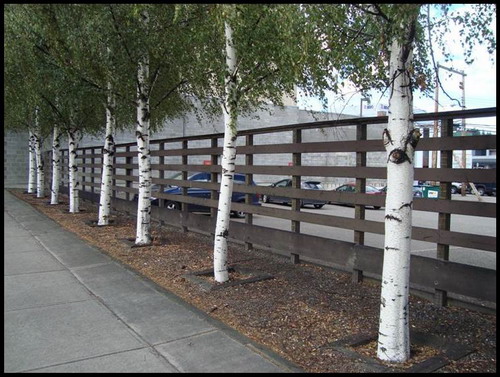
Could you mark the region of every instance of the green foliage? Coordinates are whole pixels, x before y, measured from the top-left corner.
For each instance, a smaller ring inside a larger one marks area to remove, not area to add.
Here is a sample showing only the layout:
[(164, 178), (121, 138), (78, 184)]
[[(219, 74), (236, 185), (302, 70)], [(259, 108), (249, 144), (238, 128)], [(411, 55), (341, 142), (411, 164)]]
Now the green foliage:
[(270, 102), (281, 106), (284, 94), (293, 95), (296, 84), (307, 88), (320, 94), (321, 86), (314, 83), (322, 81), (324, 76), (328, 71), (328, 61), (314, 59), (320, 52), (321, 43), (311, 31), (304, 13), (299, 4), (272, 4), (200, 5), (180, 5), (177, 12), (178, 16), (188, 18), (195, 12), (204, 12), (204, 17), (197, 22), (190, 25), (191, 41), (190, 47), (195, 57), (194, 61), (190, 63), (190, 90), (203, 102), (205, 109), (214, 114), (219, 113), (225, 96), (225, 82), (227, 74), (225, 56), (224, 22), (229, 22), (233, 31), (233, 44), (235, 48), (238, 62), (235, 77), (236, 84), (234, 97), (240, 114), (248, 113), (264, 107)]
[[(388, 68), (389, 48), (392, 41), (397, 39), (404, 44), (408, 43), (406, 30), (412, 19), (417, 18), (414, 32), (411, 36), (414, 45), (413, 51), (412, 87), (430, 95), (434, 87), (436, 67), (433, 57), (433, 47), (440, 49), (448, 62), (456, 52), (450, 51), (447, 42), (451, 32), (450, 25), (458, 26), (460, 40), (467, 63), (471, 63), (471, 53), (477, 45), (484, 45), (488, 53), (492, 54), (496, 49), (496, 40), (491, 26), (496, 14), (495, 4), (470, 4), (473, 10), (462, 15), (449, 4), (308, 4), (303, 7), (309, 20), (323, 40), (326, 47), (321, 59), (329, 59), (334, 70), (330, 75), (332, 80), (331, 89), (335, 91), (342, 80), (350, 79), (362, 92), (371, 89), (386, 90), (389, 86)], [(435, 40), (436, 47), (430, 43), (431, 37)]]
[[(78, 100), (88, 100), (92, 106), (82, 105), (87, 111), (96, 114), (96, 118), (85, 125), (90, 133), (104, 128), (104, 107), (106, 102), (108, 82), (112, 85), (117, 101), (117, 121), (123, 126), (134, 125), (137, 87), (137, 69), (141, 56), (148, 54), (150, 63), (150, 98), (152, 127), (161, 127), (165, 118), (173, 118), (183, 114), (189, 109), (189, 103), (179, 90), (186, 83), (182, 67), (191, 61), (185, 57), (190, 36), (183, 32), (184, 19), (174, 23), (175, 6), (170, 4), (22, 4), (10, 6), (14, 14), (9, 21), (12, 32), (5, 31), (14, 39), (23, 34), (23, 54), (28, 52), (37, 60), (30, 62), (32, 71), (46, 69), (59, 80), (48, 83), (54, 91), (45, 91), (45, 98), (50, 96), (53, 109), (57, 97), (59, 106), (68, 106)], [(146, 26), (140, 19), (145, 11), (150, 16)], [(28, 78), (31, 83), (40, 77), (36, 76)], [(47, 89), (44, 82), (41, 89)]]
[[(88, 85), (74, 79), (68, 70), (62, 68), (50, 52), (54, 50), (61, 51), (60, 56), (69, 57), (68, 50), (64, 49), (63, 33), (47, 33), (47, 20), (52, 21), (51, 15), (45, 5), (32, 5), (17, 4), (6, 7), (5, 18), (5, 94), (4, 104), (6, 108), (6, 124), (10, 127), (28, 127), (33, 126), (35, 108), (40, 109), (39, 118), (43, 136), (47, 136), (52, 130), (53, 125), (57, 124), (63, 129), (71, 127), (77, 127), (88, 132), (96, 131), (102, 120), (104, 111), (94, 92), (89, 89)], [(58, 25), (51, 24), (52, 29)]]
[[(113, 71), (123, 68), (113, 63), (120, 61), (118, 53), (110, 55), (109, 51), (114, 47), (107, 36), (110, 29), (106, 29), (106, 25), (103, 21), (102, 6), (81, 4), (42, 4), (34, 6), (34, 17), (39, 30), (39, 39), (37, 43), (37, 50), (42, 59), (59, 71), (59, 78), (64, 78), (68, 84), (61, 88), (63, 96), (57, 96), (59, 107), (71, 105), (72, 100), (88, 101), (87, 105), (81, 104), (87, 110), (81, 113), (88, 119), (88, 124), (85, 124), (86, 132), (99, 133), (104, 129), (104, 111), (108, 94), (107, 89), (108, 82), (123, 84), (123, 80), (116, 80)], [(130, 123), (133, 119), (131, 115), (132, 111), (120, 113), (122, 123)], [(130, 107), (120, 96), (117, 105), (120, 110)], [(75, 99), (69, 98), (71, 87), (75, 92)], [(69, 122), (67, 113), (64, 118)], [(91, 113), (95, 118), (89, 119)], [(128, 89), (133, 91), (133, 86)]]
[[(325, 90), (340, 91), (344, 80), (349, 79), (362, 91), (373, 89), (385, 90), (388, 86), (388, 49), (393, 38), (402, 38), (409, 20), (419, 15), (414, 34), (414, 62), (412, 70), (414, 87), (429, 93), (434, 87), (433, 49), (439, 49), (451, 60), (453, 51), (446, 50), (446, 36), (456, 25), (466, 59), (471, 63), (471, 52), (478, 44), (492, 54), (496, 49), (496, 38), (490, 26), (497, 14), (494, 4), (472, 4), (472, 12), (460, 13), (450, 4), (155, 4), (9, 4), (4, 6), (4, 63), (5, 69), (4, 102), (6, 127), (25, 127), (32, 123), (35, 106), (48, 107), (39, 113), (45, 118), (42, 124), (69, 119), (69, 113), (87, 115), (85, 128), (98, 130), (104, 127), (104, 107), (107, 96), (107, 84), (111, 83), (117, 99), (117, 119), (122, 126), (135, 124), (135, 111), (138, 61), (147, 53), (150, 63), (150, 98), (152, 127), (163, 127), (165, 119), (176, 118), (191, 110), (195, 97), (210, 114), (219, 114), (224, 101), (226, 76), (224, 22), (229, 22), (233, 30), (233, 41), (238, 59), (234, 95), (240, 115), (265, 108), (269, 102), (280, 105), (285, 94), (293, 95), (295, 84), (308, 95), (325, 98)], [(435, 45), (429, 44), (429, 35), (436, 37)], [(142, 22), (147, 13), (148, 23)]]
[[(191, 61), (187, 57), (189, 42), (188, 36), (185, 32), (184, 20), (180, 19), (176, 16), (176, 4), (113, 4), (104, 6), (101, 10), (104, 14), (104, 21), (111, 29), (108, 35), (114, 47), (113, 54), (116, 52), (121, 58), (113, 64), (121, 68), (114, 71), (116, 79), (114, 84), (118, 91), (127, 101), (135, 106), (137, 78), (137, 67), (143, 56), (148, 55), (150, 69), (149, 92), (151, 109), (151, 125), (153, 129), (162, 127), (164, 120), (182, 116), (189, 108), (189, 103), (183, 94), (185, 85), (187, 81), (184, 66)], [(147, 22), (143, 22), (144, 15), (147, 15)]]
[(26, 43), (25, 32), (15, 21), (17, 17), (14, 5), (5, 5), (4, 8), (4, 115), (4, 128), (11, 130), (25, 130), (34, 125), (35, 108), (40, 105), (40, 99), (35, 92), (30, 90), (30, 83), (34, 74), (32, 67), (33, 54), (26, 54), (31, 51)]
[(449, 4), (445, 5), (441, 4), (435, 17), (430, 17), (428, 22), (432, 25), (433, 32), (439, 36), (438, 45), (445, 57), (446, 62), (451, 61), (453, 53), (447, 49), (446, 42), (443, 37), (451, 32), (450, 26), (455, 25), (458, 29), (459, 36), (465, 58), (466, 64), (471, 64), (474, 60), (470, 57), (475, 44), (484, 45), (488, 53), (492, 55), (496, 50), (496, 37), (493, 31), (494, 20), (496, 20), (496, 4), (469, 4), (471, 11), (460, 12), (455, 9)]

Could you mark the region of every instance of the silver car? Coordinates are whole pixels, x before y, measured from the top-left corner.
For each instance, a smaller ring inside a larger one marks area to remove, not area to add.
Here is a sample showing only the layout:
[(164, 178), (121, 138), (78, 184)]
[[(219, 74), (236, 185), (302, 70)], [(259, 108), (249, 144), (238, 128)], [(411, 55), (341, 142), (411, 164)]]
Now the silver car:
[[(261, 200), (265, 203), (275, 203), (291, 205), (292, 199), (287, 197), (274, 195), (263, 195)], [(300, 199), (300, 206), (303, 207), (306, 205), (311, 205), (318, 209), (322, 208), (326, 203), (326, 201), (317, 200), (313, 199)], [(317, 181), (305, 181), (301, 183), (301, 189), (312, 190), (322, 190), (321, 182)], [(292, 179), (284, 179), (269, 185), (272, 187), (292, 187)]]

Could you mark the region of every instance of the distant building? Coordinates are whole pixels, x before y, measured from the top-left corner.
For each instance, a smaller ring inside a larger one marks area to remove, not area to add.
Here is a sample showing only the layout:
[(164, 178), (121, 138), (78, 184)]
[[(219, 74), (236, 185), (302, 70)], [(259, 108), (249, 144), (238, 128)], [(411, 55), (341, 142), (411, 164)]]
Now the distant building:
[[(496, 168), (496, 149), (489, 149), (485, 150), (466, 150), (465, 167), (463, 161), (462, 151), (454, 151), (453, 160), (453, 168)], [(473, 128), (467, 129), (466, 131), (462, 131), (462, 125), (455, 122), (453, 136), (496, 135), (495, 131)], [(422, 168), (432, 167), (432, 151), (417, 151), (415, 155), (415, 167)], [(421, 129), (422, 137), (426, 138), (430, 137), (434, 137), (434, 122), (429, 122), (427, 123), (419, 123), (415, 125)], [(437, 155), (437, 167), (440, 167), (440, 153), (438, 150)]]
[[(471, 164), (472, 168), (482, 168), (487, 169), (492, 168), (496, 168), (496, 149), (488, 149), (484, 150), (473, 150), (471, 154)], [(476, 129), (466, 130), (467, 135), (493, 135), (497, 133), (495, 132), (487, 131)]]

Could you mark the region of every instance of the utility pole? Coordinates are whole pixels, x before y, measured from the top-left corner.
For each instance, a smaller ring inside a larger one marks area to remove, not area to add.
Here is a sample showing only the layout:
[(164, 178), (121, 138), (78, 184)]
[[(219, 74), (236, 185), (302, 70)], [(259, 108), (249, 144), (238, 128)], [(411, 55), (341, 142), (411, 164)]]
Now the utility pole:
[[(438, 77), (439, 68), (441, 68), (450, 71), (450, 72), (462, 75), (462, 80), (459, 84), (459, 88), (462, 89), (462, 97), (461, 106), (462, 110), (465, 110), (465, 78), (466, 74), (462, 71), (455, 70), (451, 68), (445, 67), (437, 63), (436, 78), (435, 101), (435, 112), (438, 112), (438, 90), (439, 86)], [(437, 151), (433, 151), (432, 163), (432, 167), (435, 168), (437, 167)], [(462, 164), (463, 168), (466, 168), (466, 150), (462, 150)], [(465, 119), (462, 119), (462, 130), (461, 135), (466, 136), (465, 132), (466, 130), (466, 123)], [(462, 182), (461, 189), (461, 195), (464, 196), (466, 195), (466, 182)], [(438, 122), (436, 119), (434, 122), (434, 136), (432, 137), (437, 137), (438, 129)]]
[[(465, 75), (462, 70), (461, 75), (462, 73), (462, 80), (460, 83), (460, 87), (462, 90), (462, 109), (465, 110)], [(466, 167), (466, 149), (462, 150), (462, 164), (465, 169)], [(462, 136), (467, 136), (466, 133), (466, 121), (463, 117), (462, 122)], [(461, 190), (461, 196), (465, 196), (466, 194), (466, 183), (462, 181)]]
[[(436, 71), (435, 88), (435, 112), (437, 113), (439, 110), (438, 106), (439, 82), (438, 78), (440, 65), (438, 63)], [(433, 149), (431, 159), (431, 168), (437, 168), (437, 151)], [(439, 122), (436, 118), (434, 121), (433, 133), (433, 137), (438, 137), (439, 126)], [(434, 186), (437, 182), (431, 182)]]

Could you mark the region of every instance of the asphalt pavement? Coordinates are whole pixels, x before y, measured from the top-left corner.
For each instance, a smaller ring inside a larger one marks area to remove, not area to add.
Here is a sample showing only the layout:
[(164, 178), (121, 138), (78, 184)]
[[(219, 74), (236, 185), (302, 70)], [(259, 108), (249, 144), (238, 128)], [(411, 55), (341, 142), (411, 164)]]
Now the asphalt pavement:
[(135, 372), (240, 373), (247, 372), (264, 373), (301, 372), (301, 370), (275, 353), (259, 345), (150, 281), (142, 277), (88, 244), (4, 189), (4, 372)]

